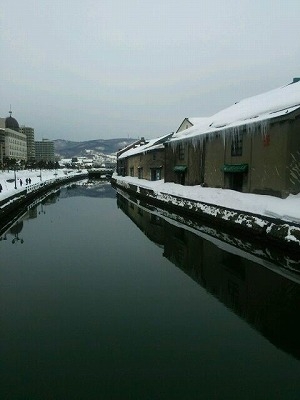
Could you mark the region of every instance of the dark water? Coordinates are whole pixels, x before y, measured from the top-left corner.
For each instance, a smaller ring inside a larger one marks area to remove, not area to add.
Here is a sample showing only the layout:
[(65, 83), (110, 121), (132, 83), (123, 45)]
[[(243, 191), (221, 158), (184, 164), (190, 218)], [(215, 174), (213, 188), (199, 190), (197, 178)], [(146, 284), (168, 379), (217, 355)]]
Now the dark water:
[(300, 399), (300, 337), (299, 320), (300, 290), (298, 274), (265, 261), (260, 262), (259, 258), (214, 240), (207, 240), (195, 230), (187, 230), (183, 227), (119, 196), (117, 201), (115, 192), (109, 185), (99, 184), (95, 186), (82, 186), (61, 190), (60, 196), (53, 196), (24, 214), (23, 219), (3, 235), (0, 244), (1, 263), (0, 286), (1, 399), (254, 399)]

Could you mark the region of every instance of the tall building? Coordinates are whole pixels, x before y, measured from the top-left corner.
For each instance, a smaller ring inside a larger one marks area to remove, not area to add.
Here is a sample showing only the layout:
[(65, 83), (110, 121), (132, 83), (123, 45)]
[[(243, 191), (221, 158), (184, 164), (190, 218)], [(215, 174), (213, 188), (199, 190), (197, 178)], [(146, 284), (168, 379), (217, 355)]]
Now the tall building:
[(27, 143), (27, 160), (30, 161), (34, 161), (35, 159), (35, 151), (34, 132), (34, 128), (28, 127), (27, 127), (23, 125), (19, 127), (19, 132), (20, 132), (26, 135)]
[(3, 159), (5, 152), (5, 129), (0, 129), (0, 164), (2, 167), (3, 163)]
[(55, 162), (54, 143), (54, 142), (47, 139), (43, 139), (42, 141), (35, 141), (35, 156), (36, 162), (42, 161), (49, 162)]
[(19, 125), (16, 119), (11, 116), (12, 112), (10, 110), (10, 116), (6, 118), (0, 118), (0, 124), (1, 136), (3, 140), (4, 144), (4, 148), (1, 152), (3, 158), (14, 159), (18, 161), (27, 161), (27, 144), (26, 135), (19, 131)]

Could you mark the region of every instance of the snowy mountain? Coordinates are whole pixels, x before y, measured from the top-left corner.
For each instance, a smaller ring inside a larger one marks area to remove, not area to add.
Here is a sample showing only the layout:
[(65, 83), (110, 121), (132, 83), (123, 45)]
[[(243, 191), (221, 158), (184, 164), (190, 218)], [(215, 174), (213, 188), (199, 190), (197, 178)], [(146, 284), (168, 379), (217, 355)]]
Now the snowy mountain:
[(123, 148), (128, 145), (135, 141), (137, 139), (125, 138), (117, 138), (115, 139), (108, 139), (106, 140), (102, 139), (83, 141), (80, 142), (63, 140), (62, 139), (54, 140), (55, 154), (61, 158), (84, 157), (92, 156), (109, 155), (116, 153), (119, 149)]

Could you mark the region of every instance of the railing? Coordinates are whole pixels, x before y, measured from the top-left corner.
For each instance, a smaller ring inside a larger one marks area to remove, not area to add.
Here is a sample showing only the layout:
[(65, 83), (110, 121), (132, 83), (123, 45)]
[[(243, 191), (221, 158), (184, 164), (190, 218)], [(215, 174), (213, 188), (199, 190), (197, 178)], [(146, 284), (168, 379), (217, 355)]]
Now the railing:
[[(74, 174), (70, 175), (66, 174), (63, 176), (57, 177), (36, 183), (32, 184), (27, 184), (27, 186), (25, 186), (26, 191), (27, 189), (27, 194), (35, 191), (45, 186), (49, 186), (55, 183), (57, 183), (61, 181), (65, 182), (69, 180), (73, 180), (73, 179), (78, 177), (79, 176)], [(86, 174), (82, 174), (83, 176)]]

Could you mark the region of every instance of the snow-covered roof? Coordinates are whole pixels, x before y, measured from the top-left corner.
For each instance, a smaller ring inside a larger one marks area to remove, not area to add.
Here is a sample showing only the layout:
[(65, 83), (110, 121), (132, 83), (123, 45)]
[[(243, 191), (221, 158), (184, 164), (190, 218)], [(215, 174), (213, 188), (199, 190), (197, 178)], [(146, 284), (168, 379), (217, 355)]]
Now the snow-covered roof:
[(256, 117), (262, 114), (270, 113), (299, 105), (300, 107), (300, 81), (295, 83), (287, 85), (253, 97), (247, 98), (235, 104), (234, 105), (219, 112), (213, 116), (213, 126), (216, 127), (224, 125), (228, 125), (239, 120), (240, 121)]
[(139, 139), (135, 141), (129, 144), (128, 144), (124, 147), (116, 152), (117, 154), (121, 154), (134, 147), (139, 145), (141, 141), (141, 139)]
[(160, 148), (163, 148), (163, 143), (173, 134), (168, 134), (161, 137), (149, 140), (149, 142), (145, 144), (132, 148), (125, 152), (121, 154), (118, 158), (120, 159), (135, 155)]
[(209, 119), (206, 117), (185, 117), (183, 121), (181, 123), (176, 131), (177, 132), (179, 132), (183, 130), (188, 129), (188, 127), (186, 124), (187, 122), (194, 126), (197, 125), (203, 124), (204, 122), (208, 122), (205, 120)]
[(188, 118), (188, 120), (191, 124), (196, 125), (203, 125), (201, 124), (206, 123), (209, 118), (210, 117), (191, 117), (193, 118)]
[(242, 126), (254, 123), (260, 123), (264, 121), (290, 113), (300, 108), (300, 81), (299, 81), (261, 94), (247, 98), (211, 116), (211, 117), (195, 119), (195, 125), (183, 131), (175, 133), (172, 138), (171, 141), (198, 136), (199, 135), (226, 129), (236, 128)]

